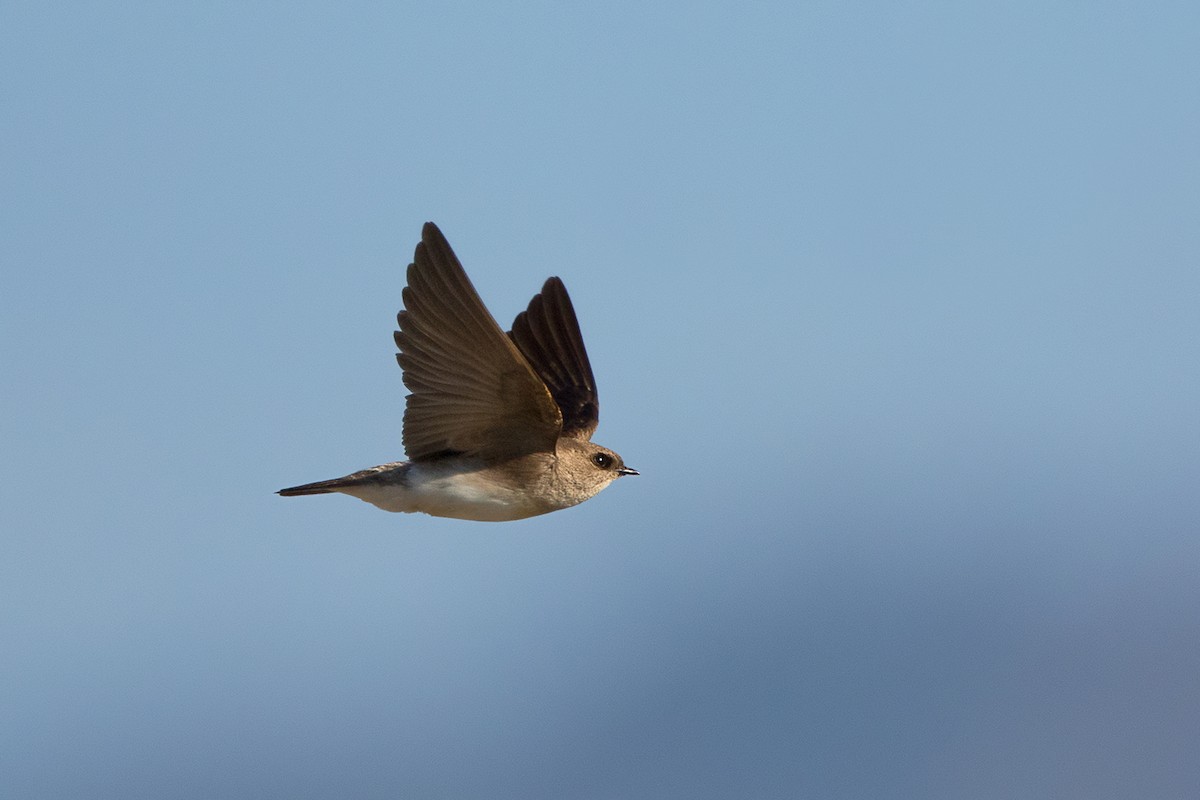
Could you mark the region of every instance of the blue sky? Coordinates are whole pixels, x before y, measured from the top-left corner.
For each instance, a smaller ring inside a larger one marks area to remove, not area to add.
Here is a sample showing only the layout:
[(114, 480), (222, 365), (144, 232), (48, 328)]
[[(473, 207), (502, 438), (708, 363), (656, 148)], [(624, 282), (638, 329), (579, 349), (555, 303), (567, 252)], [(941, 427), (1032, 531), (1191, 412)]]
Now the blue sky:
[[(1200, 787), (1200, 502), (1200, 54), (1200, 13), (1190, 4), (603, 4), (44, 4), (8, 5), (0, 14), (0, 230), (2, 234), (0, 474), (0, 770), (13, 797), (822, 798), (1195, 797)], [(493, 313), (506, 326), (551, 273), (570, 288), (600, 385), (601, 441), (643, 472), (577, 508), (527, 521), (491, 525), (384, 513), (348, 497), (276, 498), (274, 490), (399, 458), (403, 392), (391, 337), (406, 265), (425, 219), (441, 225)]]

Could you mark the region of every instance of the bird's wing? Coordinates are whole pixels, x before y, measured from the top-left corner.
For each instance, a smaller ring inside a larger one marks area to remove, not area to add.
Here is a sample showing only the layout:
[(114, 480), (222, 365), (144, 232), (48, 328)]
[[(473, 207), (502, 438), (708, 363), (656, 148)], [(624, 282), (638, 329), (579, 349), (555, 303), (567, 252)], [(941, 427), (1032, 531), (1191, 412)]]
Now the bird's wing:
[(455, 452), (489, 457), (509, 457), (532, 452), (553, 451), (562, 423), (561, 414), (546, 386), (488, 312), (442, 233), (433, 223), (426, 223), (407, 274), (408, 285), (403, 291), (404, 309), (398, 315), (399, 330), (395, 334), (397, 359), (404, 372), (404, 383), (409, 389), (403, 427), (404, 446), (410, 459), (422, 459)]
[(516, 317), (509, 335), (548, 388), (562, 415), (562, 435), (589, 440), (598, 425), (598, 398), (593, 374), (573, 307), (564, 285), (558, 277), (551, 277), (545, 283), (541, 292), (532, 299), (527, 309)]

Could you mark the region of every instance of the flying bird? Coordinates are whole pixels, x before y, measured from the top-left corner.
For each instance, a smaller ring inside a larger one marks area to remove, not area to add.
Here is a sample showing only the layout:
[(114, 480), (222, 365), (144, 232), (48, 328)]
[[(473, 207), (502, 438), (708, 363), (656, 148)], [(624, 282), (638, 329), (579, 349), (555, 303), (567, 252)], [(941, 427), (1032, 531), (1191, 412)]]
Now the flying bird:
[(343, 477), (279, 490), (282, 497), (342, 492), (392, 512), (421, 512), (435, 516), (484, 521), (517, 520), (570, 507), (592, 497), (622, 475), (638, 475), (615, 452), (590, 441), (599, 421), (595, 382), (573, 306), (561, 279), (551, 276), (505, 334), (487, 310), (440, 229), (428, 221), (408, 270), (395, 339), (407, 394), (402, 439), (409, 460), (374, 466)]

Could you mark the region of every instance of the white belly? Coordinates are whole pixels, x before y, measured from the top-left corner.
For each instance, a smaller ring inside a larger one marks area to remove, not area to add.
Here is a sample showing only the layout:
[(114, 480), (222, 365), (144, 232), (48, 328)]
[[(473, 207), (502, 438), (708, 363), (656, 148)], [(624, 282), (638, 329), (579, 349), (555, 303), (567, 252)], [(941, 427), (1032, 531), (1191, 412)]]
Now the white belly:
[(404, 483), (376, 484), (348, 487), (343, 491), (387, 511), (398, 512), (421, 512), (435, 516), (482, 521), (505, 521), (525, 518), (554, 510), (543, 502), (532, 500), (525, 488), (489, 480), (487, 469), (479, 469), (479, 464), (456, 462), (445, 462), (436, 465), (410, 464)]

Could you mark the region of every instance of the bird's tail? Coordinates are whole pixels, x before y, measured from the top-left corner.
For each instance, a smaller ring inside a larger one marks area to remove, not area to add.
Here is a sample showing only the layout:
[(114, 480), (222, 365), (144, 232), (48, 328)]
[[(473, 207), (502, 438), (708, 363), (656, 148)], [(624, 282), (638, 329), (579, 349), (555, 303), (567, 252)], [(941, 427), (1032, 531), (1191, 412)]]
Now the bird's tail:
[(311, 483), (287, 488), (279, 490), (277, 494), (281, 496), (297, 496), (321, 494), (336, 492), (341, 487), (348, 485), (347, 478), (340, 478), (330, 480)]
[(382, 478), (391, 475), (396, 475), (396, 468), (404, 466), (401, 462), (377, 466), (363, 470), (338, 478), (295, 486), (280, 490), (276, 493), (281, 496), (297, 496), (321, 494), (339, 492), (369, 484), (378, 484)]

